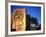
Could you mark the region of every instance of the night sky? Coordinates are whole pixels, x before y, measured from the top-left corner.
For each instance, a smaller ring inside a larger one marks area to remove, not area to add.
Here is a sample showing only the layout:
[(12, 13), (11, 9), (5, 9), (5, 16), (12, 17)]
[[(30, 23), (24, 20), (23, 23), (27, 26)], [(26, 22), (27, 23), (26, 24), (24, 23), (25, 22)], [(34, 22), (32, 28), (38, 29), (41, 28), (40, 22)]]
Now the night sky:
[(28, 15), (30, 15), (37, 18), (38, 19), (38, 23), (41, 24), (41, 7), (29, 6), (19, 6), (11, 5), (11, 15), (13, 13), (16, 8), (25, 8)]

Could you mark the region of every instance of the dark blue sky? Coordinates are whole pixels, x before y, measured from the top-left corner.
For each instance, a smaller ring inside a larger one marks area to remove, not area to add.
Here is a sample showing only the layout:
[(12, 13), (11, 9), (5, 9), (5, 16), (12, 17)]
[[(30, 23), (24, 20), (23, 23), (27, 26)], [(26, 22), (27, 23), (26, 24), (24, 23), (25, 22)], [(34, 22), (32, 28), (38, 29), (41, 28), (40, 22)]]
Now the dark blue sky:
[(11, 13), (13, 13), (13, 11), (17, 8), (25, 8), (27, 12), (27, 14), (37, 18), (38, 19), (38, 23), (41, 24), (41, 7), (29, 6), (19, 6), (11, 5)]

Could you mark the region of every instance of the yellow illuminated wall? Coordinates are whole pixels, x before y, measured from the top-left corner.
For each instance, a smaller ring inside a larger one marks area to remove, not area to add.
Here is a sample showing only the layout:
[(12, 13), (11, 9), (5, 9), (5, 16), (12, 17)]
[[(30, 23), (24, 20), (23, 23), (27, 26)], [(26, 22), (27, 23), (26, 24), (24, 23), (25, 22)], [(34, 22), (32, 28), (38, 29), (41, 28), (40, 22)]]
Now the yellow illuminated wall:
[[(12, 20), (12, 29), (16, 29), (16, 31), (25, 31), (26, 30), (26, 11), (25, 8), (22, 8), (22, 9), (17, 9), (13, 13), (11, 21)], [(22, 17), (23, 16), (23, 20), (20, 20)], [(20, 18), (18, 19), (18, 15)], [(21, 13), (23, 13), (23, 15)], [(18, 14), (20, 14), (19, 16)], [(16, 12), (16, 11), (18, 11)], [(20, 13), (20, 12), (22, 12)], [(17, 15), (16, 14), (17, 14)], [(17, 19), (16, 19), (17, 18)], [(14, 20), (15, 19), (15, 20)]]
[(23, 9), (24, 17), (23, 21), (24, 23), (22, 27), (24, 28), (23, 31), (25, 31), (26, 27), (26, 12), (25, 8)]

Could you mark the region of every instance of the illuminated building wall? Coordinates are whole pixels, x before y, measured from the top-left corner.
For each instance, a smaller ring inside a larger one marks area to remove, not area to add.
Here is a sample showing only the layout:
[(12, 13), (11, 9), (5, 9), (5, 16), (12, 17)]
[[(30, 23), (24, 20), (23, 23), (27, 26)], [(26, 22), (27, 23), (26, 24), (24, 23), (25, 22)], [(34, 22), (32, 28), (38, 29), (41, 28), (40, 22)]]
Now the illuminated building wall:
[(21, 8), (23, 9), (16, 9), (13, 14), (12, 17), (11, 21), (12, 19), (12, 29), (15, 29), (15, 31), (25, 31), (26, 29), (26, 12), (25, 8)]

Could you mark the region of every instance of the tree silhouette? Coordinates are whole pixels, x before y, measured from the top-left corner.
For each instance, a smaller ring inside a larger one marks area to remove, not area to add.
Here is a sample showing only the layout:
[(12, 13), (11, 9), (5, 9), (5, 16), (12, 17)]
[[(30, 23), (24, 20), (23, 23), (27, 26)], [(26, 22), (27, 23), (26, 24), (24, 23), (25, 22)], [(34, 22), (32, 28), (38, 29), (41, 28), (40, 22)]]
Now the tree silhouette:
[[(41, 26), (41, 23), (39, 26), (37, 18), (34, 17), (27, 14), (26, 15), (26, 29), (27, 31), (32, 30), (40, 30)], [(34, 29), (33, 26), (31, 26), (31, 24), (35, 24)], [(37, 26), (38, 26), (38, 27), (37, 28)]]

